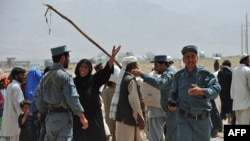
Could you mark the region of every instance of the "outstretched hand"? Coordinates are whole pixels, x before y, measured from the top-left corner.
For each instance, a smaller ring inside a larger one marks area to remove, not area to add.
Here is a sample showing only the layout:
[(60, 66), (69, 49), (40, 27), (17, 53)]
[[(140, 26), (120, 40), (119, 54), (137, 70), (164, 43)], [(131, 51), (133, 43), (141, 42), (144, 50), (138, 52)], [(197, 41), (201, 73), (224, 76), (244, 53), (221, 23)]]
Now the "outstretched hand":
[(141, 76), (143, 72), (139, 69), (132, 69), (131, 72), (134, 76)]
[(111, 56), (116, 56), (119, 51), (121, 47), (120, 44), (118, 47), (114, 46), (113, 45), (112, 54)]
[(112, 54), (110, 57), (109, 62), (109, 67), (112, 68), (114, 63), (115, 57), (118, 53), (120, 50), (121, 46), (119, 45), (118, 47), (114, 46), (113, 45)]

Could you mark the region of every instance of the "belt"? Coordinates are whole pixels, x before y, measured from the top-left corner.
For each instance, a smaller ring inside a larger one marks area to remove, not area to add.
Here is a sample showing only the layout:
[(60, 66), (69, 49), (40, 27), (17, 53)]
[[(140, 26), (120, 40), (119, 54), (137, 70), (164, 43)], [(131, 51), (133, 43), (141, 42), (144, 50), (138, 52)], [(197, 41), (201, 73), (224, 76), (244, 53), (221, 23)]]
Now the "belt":
[(68, 109), (67, 109), (60, 107), (50, 107), (52, 108), (48, 108), (48, 113), (55, 112), (60, 112), (58, 113), (64, 112), (68, 112)]
[(195, 115), (187, 112), (182, 109), (179, 109), (179, 113), (191, 119), (195, 120), (199, 120), (205, 118), (205, 117), (209, 117), (210, 116), (210, 112), (208, 112), (208, 111), (201, 114), (199, 114)]

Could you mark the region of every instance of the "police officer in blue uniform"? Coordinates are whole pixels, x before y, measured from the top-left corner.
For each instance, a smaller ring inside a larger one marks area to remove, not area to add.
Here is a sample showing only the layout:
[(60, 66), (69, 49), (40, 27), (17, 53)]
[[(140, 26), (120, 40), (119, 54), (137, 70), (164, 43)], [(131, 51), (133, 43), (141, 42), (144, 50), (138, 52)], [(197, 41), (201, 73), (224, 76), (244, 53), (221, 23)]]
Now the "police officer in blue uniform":
[(210, 112), (212, 108), (211, 105), (210, 100), (216, 98), (219, 93), (221, 88), (214, 75), (210, 71), (205, 68), (201, 67), (197, 65), (198, 59), (197, 51), (197, 47), (193, 45), (188, 45), (182, 48), (182, 52), (183, 56), (183, 60), (185, 67), (177, 72), (174, 77), (169, 95), (168, 104), (169, 110), (173, 111), (176, 110), (176, 104), (179, 110), (178, 119), (178, 123), (179, 141), (210, 141), (210, 137), (212, 122), (211, 124)]
[[(160, 102), (162, 108), (165, 112), (166, 116), (166, 120), (162, 121), (166, 123), (165, 134), (165, 140), (168, 141), (176, 141), (178, 140), (177, 123), (178, 113), (175, 111), (169, 111), (168, 108), (168, 97), (172, 82), (174, 76), (176, 72), (175, 68), (171, 67), (170, 66), (169, 62), (166, 55), (156, 55), (151, 63), (154, 63), (154, 69), (157, 73), (161, 75), (161, 77), (159, 78), (154, 77), (146, 73), (143, 73), (141, 70), (137, 69), (133, 69), (132, 72), (135, 76), (140, 76), (143, 80), (143, 81), (160, 90), (161, 96)], [(155, 110), (151, 115), (152, 116), (157, 116), (161, 114), (160, 111)], [(159, 121), (155, 121), (152, 123), (162, 123)]]
[(72, 126), (73, 124), (73, 120), (72, 113), (78, 116), (81, 122), (83, 130), (88, 128), (88, 121), (83, 114), (84, 110), (79, 101), (79, 97), (71, 75), (65, 70), (68, 66), (69, 62), (69, 51), (66, 46), (58, 46), (60, 47), (51, 48), (52, 58), (54, 63), (51, 70), (45, 74), (36, 90), (37, 96), (36, 105), (39, 111), (44, 114), (47, 114), (45, 121), (46, 130), (45, 141), (71, 141), (73, 138), (73, 130)]

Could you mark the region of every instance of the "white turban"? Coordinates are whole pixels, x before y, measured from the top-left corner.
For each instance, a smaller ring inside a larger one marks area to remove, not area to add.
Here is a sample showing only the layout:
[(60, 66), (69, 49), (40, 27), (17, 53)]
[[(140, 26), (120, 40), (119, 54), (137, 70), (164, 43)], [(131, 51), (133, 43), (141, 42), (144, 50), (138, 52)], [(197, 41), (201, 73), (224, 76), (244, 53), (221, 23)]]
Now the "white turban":
[(134, 56), (127, 56), (129, 57), (124, 57), (122, 60), (122, 66), (125, 66), (131, 63), (136, 62), (137, 62), (137, 58)]

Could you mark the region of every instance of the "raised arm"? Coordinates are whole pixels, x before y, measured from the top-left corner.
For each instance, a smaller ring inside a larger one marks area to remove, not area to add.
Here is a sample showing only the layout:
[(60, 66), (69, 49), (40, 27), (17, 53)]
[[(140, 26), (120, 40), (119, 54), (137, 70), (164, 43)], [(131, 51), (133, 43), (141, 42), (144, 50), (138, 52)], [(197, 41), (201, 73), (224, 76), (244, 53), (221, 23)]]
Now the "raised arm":
[(112, 68), (114, 63), (115, 57), (119, 51), (121, 47), (122, 46), (115, 47), (117, 46), (113, 46), (112, 53), (112, 54), (109, 60), (109, 67)]

